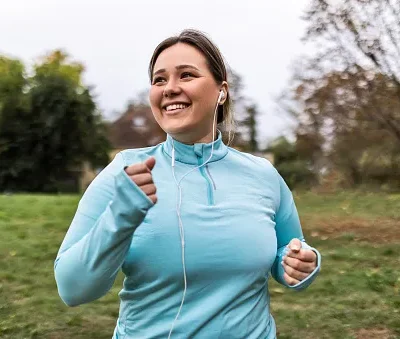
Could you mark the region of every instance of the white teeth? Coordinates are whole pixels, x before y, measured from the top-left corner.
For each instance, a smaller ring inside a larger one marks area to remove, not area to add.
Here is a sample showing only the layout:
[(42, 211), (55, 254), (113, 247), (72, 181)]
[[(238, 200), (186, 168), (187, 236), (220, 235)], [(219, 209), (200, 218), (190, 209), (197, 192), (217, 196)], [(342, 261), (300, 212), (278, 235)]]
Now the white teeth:
[(185, 104), (172, 104), (174, 105), (170, 105), (166, 107), (166, 110), (169, 111), (177, 109), (183, 109), (189, 106)]

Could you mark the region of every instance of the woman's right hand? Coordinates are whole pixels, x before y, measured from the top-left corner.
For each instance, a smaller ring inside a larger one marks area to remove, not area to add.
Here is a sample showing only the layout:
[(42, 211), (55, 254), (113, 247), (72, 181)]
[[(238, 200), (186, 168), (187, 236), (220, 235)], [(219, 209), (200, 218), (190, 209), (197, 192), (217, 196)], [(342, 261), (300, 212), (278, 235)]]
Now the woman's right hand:
[(146, 161), (142, 163), (134, 164), (125, 168), (125, 171), (130, 178), (131, 178), (133, 182), (137, 184), (141, 190), (145, 193), (154, 204), (157, 202), (156, 190), (156, 186), (154, 184), (151, 172), (155, 165), (156, 161), (154, 157), (149, 157)]

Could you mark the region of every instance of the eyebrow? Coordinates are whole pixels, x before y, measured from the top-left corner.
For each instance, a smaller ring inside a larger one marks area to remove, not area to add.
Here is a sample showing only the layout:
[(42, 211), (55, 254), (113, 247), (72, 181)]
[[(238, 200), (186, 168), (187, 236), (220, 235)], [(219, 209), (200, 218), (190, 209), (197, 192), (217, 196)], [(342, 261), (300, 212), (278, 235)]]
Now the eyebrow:
[[(199, 71), (200, 70), (196, 67), (192, 65), (184, 64), (180, 65), (179, 65), (175, 67), (178, 70), (189, 68)], [(158, 74), (163, 73), (167, 70), (163, 68), (164, 69), (160, 69), (153, 73), (153, 77), (154, 76)]]

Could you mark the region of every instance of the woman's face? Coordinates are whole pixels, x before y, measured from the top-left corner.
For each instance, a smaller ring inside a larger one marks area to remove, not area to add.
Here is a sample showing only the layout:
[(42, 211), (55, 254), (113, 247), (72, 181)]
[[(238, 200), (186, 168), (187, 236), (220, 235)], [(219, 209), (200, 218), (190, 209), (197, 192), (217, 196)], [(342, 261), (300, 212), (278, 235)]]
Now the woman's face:
[(212, 129), (214, 112), (220, 89), (226, 87), (226, 83), (218, 85), (208, 67), (206, 59), (200, 51), (188, 44), (178, 43), (164, 50), (158, 57), (154, 66), (152, 84), (150, 92), (150, 102), (152, 111), (156, 120), (162, 129), (173, 137), (180, 141), (188, 143), (211, 141), (213, 133)]

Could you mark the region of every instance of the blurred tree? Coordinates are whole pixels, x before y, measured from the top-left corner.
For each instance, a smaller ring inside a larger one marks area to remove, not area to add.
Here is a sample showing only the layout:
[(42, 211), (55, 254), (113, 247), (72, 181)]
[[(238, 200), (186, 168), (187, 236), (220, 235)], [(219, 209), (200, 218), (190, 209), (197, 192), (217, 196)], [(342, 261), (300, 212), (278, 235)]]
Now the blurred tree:
[(238, 147), (244, 151), (255, 152), (259, 150), (257, 134), (257, 118), (259, 117), (260, 113), (257, 106), (247, 97), (243, 93), (244, 87), (242, 77), (237, 73), (230, 69), (228, 76), (230, 94), (233, 102), (233, 108), (235, 115), (236, 126), (235, 133), (235, 138), (232, 146)]
[[(396, 100), (400, 102), (400, 0), (344, 0), (340, 1), (326, 0), (313, 0), (310, 5), (304, 17), (308, 24), (307, 32), (305, 37), (305, 41), (314, 41), (319, 48), (319, 52), (310, 61), (308, 65), (309, 74), (314, 74), (318, 71), (324, 73), (333, 69), (359, 74), (362, 78), (363, 88), (373, 92), (375, 77), (365, 76), (370, 72), (384, 76), (391, 84), (391, 97), (393, 92), (398, 96)], [(386, 115), (378, 110), (370, 113), (370, 118), (375, 120), (382, 125), (400, 141), (400, 124), (398, 120), (393, 122), (391, 115)], [(353, 95), (358, 95), (358, 92), (353, 90)]]
[(109, 143), (106, 137), (106, 130), (91, 93), (91, 89), (82, 85), (83, 66), (77, 63), (69, 62), (68, 56), (60, 51), (55, 51), (42, 59), (40, 63), (34, 65), (34, 75), (25, 81), (29, 82), (27, 94), (28, 106), (14, 110), (3, 107), (2, 112), (3, 118), (0, 124), (0, 138), (1, 142), (0, 155), (0, 190), (42, 191), (59, 191), (61, 182), (67, 178), (71, 170), (79, 170), (84, 161), (88, 161), (94, 166), (103, 166), (109, 161), (108, 157)]
[(0, 121), (1, 119), (1, 113), (5, 106), (8, 106), (6, 110), (10, 110), (12, 106), (15, 108), (24, 104), (24, 89), (26, 85), (25, 73), (25, 69), (23, 64), (19, 60), (13, 59), (0, 55)]
[(20, 61), (16, 59), (12, 59), (5, 56), (0, 56), (0, 90), (1, 100), (7, 99), (10, 94), (21, 93), (23, 88), (26, 83), (25, 78), (25, 69), (24, 65)]
[(299, 150), (308, 153), (313, 160), (314, 172), (320, 173), (323, 168), (330, 167), (340, 171), (348, 185), (359, 185), (366, 182), (400, 182), (398, 156), (400, 141), (389, 127), (388, 122), (395, 127), (400, 125), (400, 102), (397, 95), (397, 88), (392, 79), (385, 75), (373, 73), (356, 67), (354, 71), (334, 71), (318, 78), (298, 80), (291, 93), (291, 98), (298, 106), (292, 105), (291, 113), (297, 117), (299, 124), (297, 131)]
[(82, 83), (82, 75), (84, 71), (84, 67), (81, 63), (75, 62), (70, 61), (69, 55), (61, 50), (56, 50), (40, 58), (38, 63), (34, 65), (34, 72), (35, 74), (33, 78), (34, 82), (38, 81), (39, 82), (42, 80), (47, 78), (52, 75), (56, 75), (62, 78), (68, 80), (72, 84), (74, 89), (81, 89), (81, 90), (85, 88)]
[(240, 121), (241, 125), (246, 128), (248, 143), (246, 149), (251, 152), (257, 152), (259, 149), (257, 138), (257, 118), (259, 114), (258, 107), (254, 104), (249, 104), (245, 106), (244, 115)]
[(398, 150), (400, 146), (400, 0), (312, 0), (304, 16), (308, 26), (304, 39), (307, 43), (313, 43), (316, 51), (313, 55), (300, 59), (296, 66), (290, 89), (284, 93), (280, 99), (281, 105), (298, 121), (297, 138), (298, 149), (309, 154), (313, 163), (313, 171), (317, 173), (339, 171), (345, 182), (350, 185), (358, 185), (374, 181), (380, 184), (391, 182), (400, 187)]
[(322, 48), (318, 61), (323, 63), (322, 56), (330, 61), (341, 60), (342, 65), (356, 65), (374, 68), (375, 72), (385, 74), (394, 81), (400, 83), (400, 0), (312, 0), (304, 17), (308, 24), (307, 32), (304, 38), (307, 41), (317, 41)]
[(285, 180), (289, 187), (292, 189), (299, 186), (306, 187), (314, 184), (315, 176), (312, 170), (310, 161), (302, 153), (298, 152), (296, 142), (290, 143), (286, 137), (279, 137), (271, 143), (266, 150), (274, 155), (274, 165), (280, 174)]

